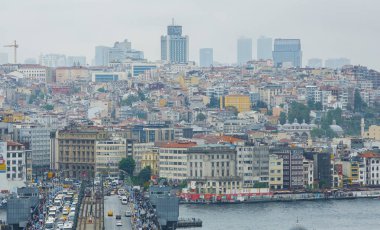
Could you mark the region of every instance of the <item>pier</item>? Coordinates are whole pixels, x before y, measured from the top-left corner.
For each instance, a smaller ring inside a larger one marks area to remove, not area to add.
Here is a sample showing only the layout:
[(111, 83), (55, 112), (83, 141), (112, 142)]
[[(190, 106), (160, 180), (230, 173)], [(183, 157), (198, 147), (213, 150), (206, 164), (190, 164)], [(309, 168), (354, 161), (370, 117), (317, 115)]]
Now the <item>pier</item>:
[(202, 220), (200, 219), (190, 218), (186, 218), (188, 219), (178, 219), (177, 226), (177, 228), (189, 228), (198, 227), (202, 227)]

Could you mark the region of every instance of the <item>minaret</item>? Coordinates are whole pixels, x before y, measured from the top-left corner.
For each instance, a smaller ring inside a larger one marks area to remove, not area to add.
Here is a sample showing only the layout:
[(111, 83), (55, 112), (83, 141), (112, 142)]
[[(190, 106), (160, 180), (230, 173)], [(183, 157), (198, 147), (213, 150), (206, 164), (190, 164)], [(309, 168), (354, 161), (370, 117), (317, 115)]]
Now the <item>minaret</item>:
[(361, 118), (361, 136), (363, 139), (365, 135), (364, 131), (365, 133), (365, 128), (364, 130), (365, 126), (364, 118)]

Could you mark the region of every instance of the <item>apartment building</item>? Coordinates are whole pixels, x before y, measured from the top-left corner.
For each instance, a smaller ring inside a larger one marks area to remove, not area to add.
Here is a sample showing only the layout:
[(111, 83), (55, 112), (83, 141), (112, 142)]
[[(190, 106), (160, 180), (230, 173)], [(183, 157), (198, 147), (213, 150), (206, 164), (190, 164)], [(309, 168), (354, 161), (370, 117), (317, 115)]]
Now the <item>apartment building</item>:
[(208, 145), (202, 145), (190, 148), (186, 151), (188, 164), (187, 170), (188, 178), (188, 182), (191, 188), (196, 190), (197, 193), (227, 194), (237, 193), (242, 187), (241, 177), (237, 176), (236, 165), (236, 151), (233, 145), (210, 144)]
[(77, 178), (93, 176), (95, 172), (95, 163), (96, 141), (107, 140), (108, 136), (107, 132), (101, 129), (79, 128), (70, 128), (58, 131), (58, 160), (59, 170), (62, 177), (69, 178)]

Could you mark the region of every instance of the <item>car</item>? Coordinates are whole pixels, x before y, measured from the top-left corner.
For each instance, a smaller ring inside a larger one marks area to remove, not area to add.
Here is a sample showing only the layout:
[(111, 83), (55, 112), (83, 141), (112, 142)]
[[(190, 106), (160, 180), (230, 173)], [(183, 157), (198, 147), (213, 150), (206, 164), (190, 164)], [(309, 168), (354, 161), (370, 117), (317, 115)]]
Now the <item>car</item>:
[(132, 214), (130, 210), (126, 210), (125, 213), (125, 217), (131, 217), (131, 213)]
[(113, 211), (111, 210), (109, 210), (107, 214), (107, 215), (112, 217), (113, 215)]
[(115, 216), (116, 220), (121, 220), (121, 215), (117, 215)]
[(117, 221), (116, 224), (116, 226), (122, 226), (122, 221)]

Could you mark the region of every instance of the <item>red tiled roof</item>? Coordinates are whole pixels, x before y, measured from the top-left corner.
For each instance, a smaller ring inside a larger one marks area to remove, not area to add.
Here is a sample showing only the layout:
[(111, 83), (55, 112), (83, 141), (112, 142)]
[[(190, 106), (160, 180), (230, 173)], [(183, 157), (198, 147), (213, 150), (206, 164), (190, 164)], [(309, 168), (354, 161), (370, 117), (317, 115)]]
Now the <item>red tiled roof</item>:
[(365, 158), (380, 158), (380, 154), (378, 153), (373, 152), (369, 151), (368, 151), (366, 152), (365, 152), (359, 155), (362, 157)]
[(7, 141), (7, 146), (23, 146), (23, 145), (17, 142), (12, 141), (8, 140)]
[(186, 141), (178, 141), (174, 142), (170, 142), (158, 143), (157, 145), (162, 148), (188, 148), (196, 146), (197, 144), (196, 142)]

